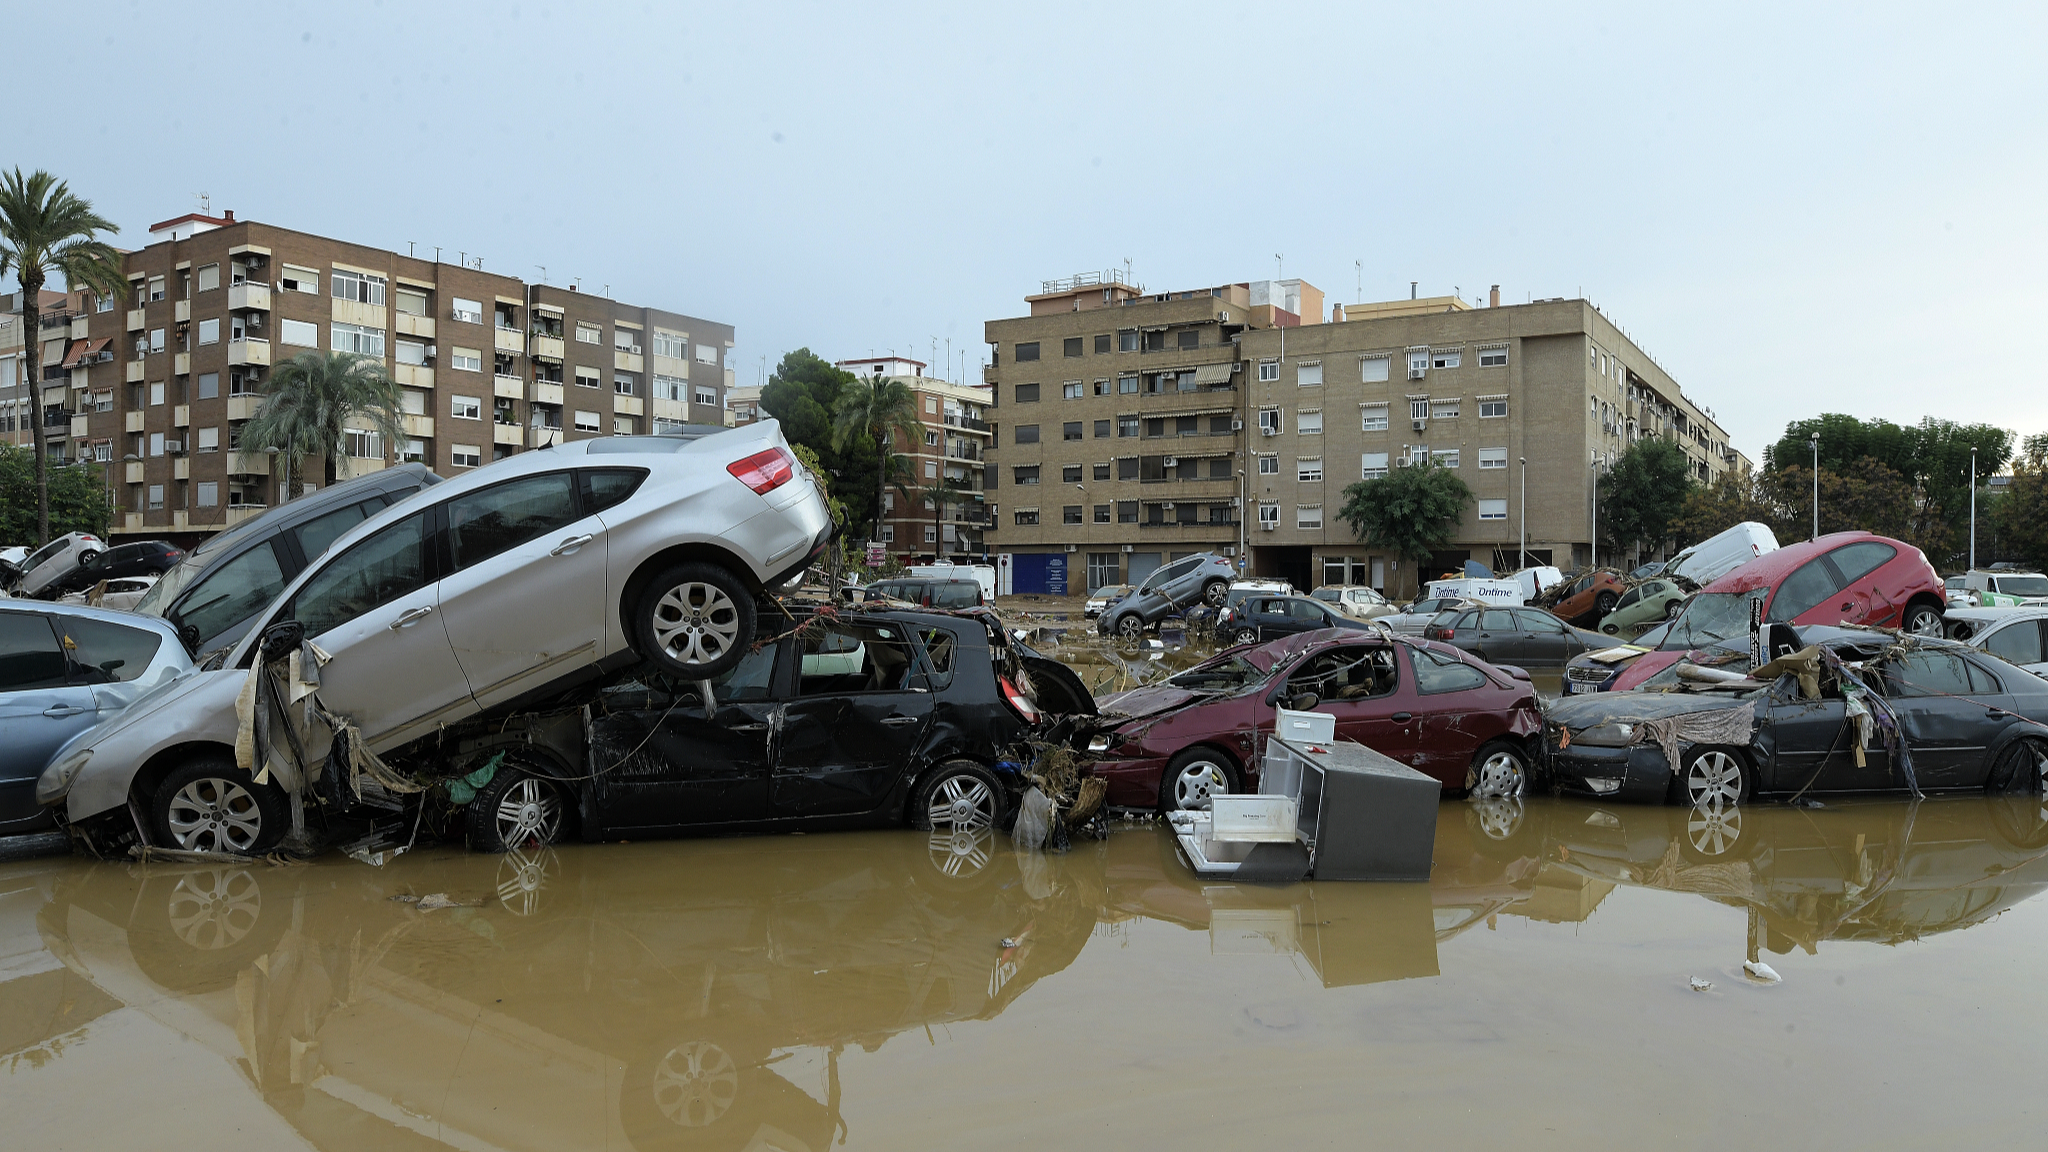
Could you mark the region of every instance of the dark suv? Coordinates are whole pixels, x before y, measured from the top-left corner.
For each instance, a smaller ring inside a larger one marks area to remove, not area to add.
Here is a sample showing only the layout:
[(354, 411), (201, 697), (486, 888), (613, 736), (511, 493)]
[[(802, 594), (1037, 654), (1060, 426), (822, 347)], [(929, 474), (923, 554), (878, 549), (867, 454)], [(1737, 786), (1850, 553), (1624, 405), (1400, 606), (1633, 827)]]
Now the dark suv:
[(237, 643), (251, 623), (303, 569), (343, 533), (393, 503), (442, 480), (419, 463), (407, 463), (344, 482), (283, 504), (209, 539), (167, 571), (133, 610), (168, 620), (194, 657)]

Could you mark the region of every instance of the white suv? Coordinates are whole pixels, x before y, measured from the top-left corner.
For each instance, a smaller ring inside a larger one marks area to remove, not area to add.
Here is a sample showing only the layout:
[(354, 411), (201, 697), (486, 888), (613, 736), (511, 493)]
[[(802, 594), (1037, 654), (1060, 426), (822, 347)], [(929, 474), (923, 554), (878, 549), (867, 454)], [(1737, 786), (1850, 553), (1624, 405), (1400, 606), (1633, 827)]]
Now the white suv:
[[(799, 574), (831, 538), (833, 523), (816, 484), (791, 453), (775, 420), (739, 428), (694, 428), (677, 435), (588, 439), (520, 455), (418, 492), (348, 531), (293, 580), (216, 670), (197, 670), (61, 752), (37, 789), (45, 804), (64, 797), (73, 823), (124, 804), (132, 791), (164, 832), (164, 792), (189, 785), (195, 771), (218, 793), (282, 802), (235, 765), (236, 698), (267, 635), (282, 649), (302, 635), (332, 657), (320, 674), (319, 698), (329, 711), (354, 721), (373, 751), (387, 752), (482, 712), (545, 697), (586, 678), (643, 661), (684, 680), (707, 680), (735, 666), (756, 638), (756, 597)], [(329, 733), (319, 725), (302, 735), (308, 764), (325, 757)]]

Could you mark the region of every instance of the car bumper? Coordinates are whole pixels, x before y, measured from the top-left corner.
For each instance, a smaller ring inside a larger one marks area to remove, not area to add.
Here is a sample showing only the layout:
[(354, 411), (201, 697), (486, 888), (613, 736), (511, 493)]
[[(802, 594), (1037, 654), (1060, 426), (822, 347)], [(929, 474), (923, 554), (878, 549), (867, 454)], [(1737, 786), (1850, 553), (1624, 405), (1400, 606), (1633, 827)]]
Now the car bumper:
[(1563, 750), (1555, 749), (1554, 738), (1549, 750), (1549, 773), (1552, 783), (1562, 791), (1624, 802), (1661, 803), (1669, 791), (1671, 771), (1660, 749), (1652, 744), (1638, 744), (1617, 748), (1574, 744)]
[(1168, 757), (1143, 757), (1128, 759), (1105, 758), (1094, 762), (1090, 769), (1092, 774), (1105, 780), (1107, 784), (1105, 802), (1113, 806), (1150, 808), (1158, 805), (1161, 785)]

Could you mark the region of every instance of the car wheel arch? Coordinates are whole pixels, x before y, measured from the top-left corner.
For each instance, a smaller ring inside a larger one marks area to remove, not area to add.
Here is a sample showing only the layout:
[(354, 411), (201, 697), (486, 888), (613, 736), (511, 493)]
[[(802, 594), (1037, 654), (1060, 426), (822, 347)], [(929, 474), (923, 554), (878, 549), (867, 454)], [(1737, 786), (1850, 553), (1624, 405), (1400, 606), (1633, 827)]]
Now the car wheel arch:
[(645, 558), (627, 579), (615, 608), (617, 622), (629, 640), (633, 634), (632, 612), (649, 584), (663, 572), (677, 564), (694, 561), (712, 563), (731, 571), (748, 589), (758, 595), (764, 590), (751, 565), (730, 550), (710, 542), (694, 541), (670, 546)]
[(224, 755), (232, 759), (235, 753), (233, 746), (215, 741), (189, 741), (167, 747), (148, 757), (130, 780), (128, 794), (147, 811), (147, 805), (152, 802), (157, 789), (170, 774), (193, 759), (205, 756)]
[(1899, 610), (1899, 627), (1904, 628), (1908, 618), (1915, 608), (1925, 607), (1933, 611), (1937, 617), (1944, 620), (1944, 633), (1946, 632), (1945, 621), (1946, 602), (1941, 598), (1925, 592), (1914, 594)]

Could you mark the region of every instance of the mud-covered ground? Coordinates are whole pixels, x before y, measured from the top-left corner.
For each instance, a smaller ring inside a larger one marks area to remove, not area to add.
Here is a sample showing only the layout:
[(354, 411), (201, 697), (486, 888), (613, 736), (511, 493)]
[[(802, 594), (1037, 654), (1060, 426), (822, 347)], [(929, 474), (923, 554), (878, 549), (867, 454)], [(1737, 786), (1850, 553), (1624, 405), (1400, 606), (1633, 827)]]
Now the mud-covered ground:
[[(61, 857), (0, 864), (0, 1109), (8, 1148), (402, 1149), (1265, 1148), (2039, 1148), (2048, 933), (2048, 814), (2039, 800), (1966, 799), (1749, 810), (1714, 823), (1688, 812), (1539, 800), (1520, 808), (1443, 804), (1429, 884), (1257, 887), (1198, 881), (1155, 826), (1133, 826), (1062, 856), (1019, 855), (1004, 842), (893, 832), (570, 846), (528, 858), (423, 849), (378, 869), (339, 857), (297, 867), (146, 867)], [(1742, 968), (1753, 957), (1780, 977), (1763, 983)]]

